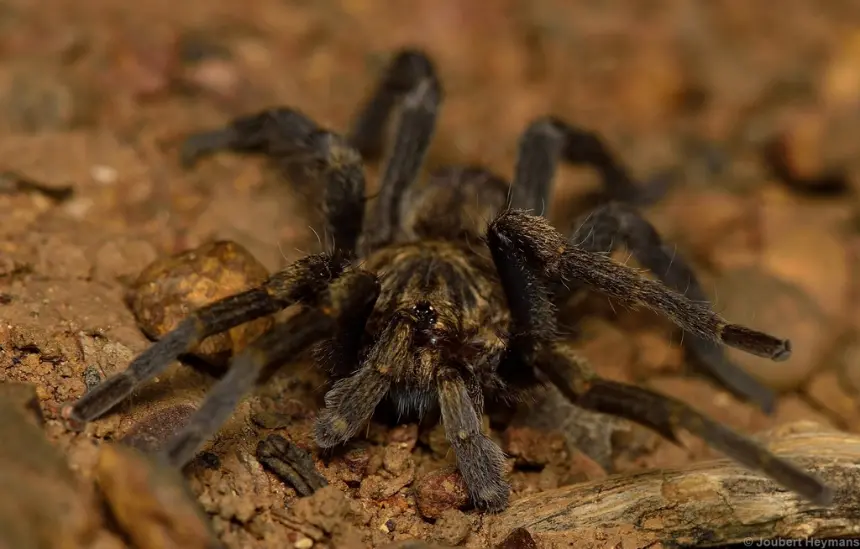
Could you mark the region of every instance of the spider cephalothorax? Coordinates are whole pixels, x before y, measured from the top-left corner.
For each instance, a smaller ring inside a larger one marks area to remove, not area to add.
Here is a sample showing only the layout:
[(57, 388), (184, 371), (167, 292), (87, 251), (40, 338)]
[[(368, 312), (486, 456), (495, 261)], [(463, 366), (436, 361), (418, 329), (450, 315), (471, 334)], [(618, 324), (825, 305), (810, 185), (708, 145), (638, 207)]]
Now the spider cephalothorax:
[[(503, 476), (503, 452), (482, 430), (480, 419), (485, 396), (512, 398), (544, 381), (552, 382), (576, 405), (638, 421), (674, 441), (678, 429), (687, 429), (743, 464), (763, 471), (781, 484), (818, 503), (827, 503), (833, 495), (819, 480), (678, 401), (641, 388), (599, 378), (559, 340), (556, 311), (573, 291), (583, 287), (601, 292), (622, 305), (646, 307), (666, 316), (686, 331), (686, 347), (728, 388), (768, 408), (772, 395), (724, 358), (721, 343), (777, 361), (789, 357), (789, 341), (726, 322), (712, 311), (691, 270), (663, 244), (654, 230), (631, 205), (650, 198), (610, 156), (597, 137), (549, 116), (533, 121), (522, 135), (512, 185), (480, 168), (447, 168), (433, 173), (422, 187), (415, 184), (433, 133), (442, 92), (432, 64), (421, 51), (399, 51), (347, 137), (322, 129), (295, 109), (279, 108), (240, 118), (224, 128), (190, 136), (183, 151), (186, 164), (219, 149), (265, 153), (291, 169), (298, 167), (325, 185), (324, 210), (331, 251), (306, 257), (270, 277), (263, 285), (202, 307), (135, 359), (127, 370), (112, 377), (63, 410), (66, 418), (85, 423), (103, 414), (206, 337), (296, 304), (300, 311), (266, 333), (232, 360), (231, 366), (187, 424), (168, 445), (163, 454), (175, 466), (187, 464), (271, 367), (287, 365), (303, 350), (314, 347), (316, 362), (328, 372), (333, 382), (316, 423), (316, 443), (333, 448), (352, 439), (386, 397), (401, 411), (437, 409), (474, 503), (482, 509), (499, 510), (506, 506), (510, 490)], [(558, 161), (593, 164), (602, 174), (608, 202), (583, 218), (572, 235), (565, 237), (540, 216), (532, 215), (549, 202), (552, 180)], [(384, 131), (395, 112), (395, 129), (378, 194), (365, 221), (365, 183), (361, 161), (380, 155)], [(658, 282), (604, 254), (617, 244), (625, 244), (636, 260), (660, 278)]]

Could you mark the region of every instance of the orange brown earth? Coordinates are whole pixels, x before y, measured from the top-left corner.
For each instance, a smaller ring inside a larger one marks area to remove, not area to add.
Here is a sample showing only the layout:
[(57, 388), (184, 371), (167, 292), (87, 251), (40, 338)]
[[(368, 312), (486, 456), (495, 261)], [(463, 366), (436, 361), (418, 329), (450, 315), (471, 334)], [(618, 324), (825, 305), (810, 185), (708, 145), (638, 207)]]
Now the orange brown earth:
[[(781, 395), (772, 417), (732, 397), (685, 362), (678, 330), (646, 313), (617, 310), (598, 298), (583, 305), (591, 313), (575, 345), (608, 378), (643, 384), (681, 399), (747, 434), (803, 419), (850, 433), (860, 432), (860, 222), (860, 140), (860, 5), (850, 1), (753, 3), (738, 0), (574, 3), (555, 0), (482, 2), (250, 1), (121, 3), (106, 0), (0, 1), (0, 369), (2, 422), (21, 422), (2, 443), (18, 450), (0, 454), (0, 471), (31, 464), (30, 474), (3, 485), (3, 499), (22, 505), (0, 504), (0, 523), (19, 527), (4, 543), (17, 548), (215, 547), (242, 548), (376, 547), (417, 537), (441, 545), (489, 546), (483, 515), (464, 507), (466, 496), (442, 430), (375, 424), (336, 459), (318, 455), (310, 437), (323, 379), (307, 365), (294, 376), (279, 376), (243, 403), (210, 447), (186, 471), (188, 489), (117, 441), (153, 448), (186, 419), (219, 372), (177, 364), (115, 411), (78, 434), (67, 430), (57, 416), (58, 407), (121, 368), (149, 344), (138, 320), (151, 296), (130, 292), (151, 262), (218, 240), (234, 240), (254, 258), (233, 255), (245, 275), (221, 271), (186, 299), (209, 299), (247, 284), (318, 248), (313, 186), (292, 186), (263, 160), (223, 154), (183, 171), (177, 146), (185, 134), (221, 124), (234, 116), (277, 104), (297, 106), (326, 126), (344, 129), (394, 48), (417, 44), (435, 58), (447, 97), (428, 164), (479, 163), (505, 175), (512, 171), (518, 134), (531, 119), (548, 112), (599, 132), (641, 181), (671, 172), (677, 186), (645, 214), (696, 268), (718, 311), (731, 319), (793, 339), (794, 353), (789, 362), (773, 363), (732, 352), (731, 357)], [(494, 435), (508, 454), (515, 499), (604, 477), (609, 473), (679, 467), (717, 456), (696, 438), (683, 436), (679, 447), (626, 422), (576, 411), (552, 393), (531, 412), (494, 420)], [(275, 434), (310, 452), (327, 486), (304, 499), (255, 458), (257, 443)], [(558, 176), (550, 218), (564, 230), (598, 182), (591, 171), (564, 168)], [(225, 335), (201, 353), (218, 360), (266, 326), (260, 323)], [(147, 331), (157, 337), (172, 320), (151, 316)], [(545, 543), (516, 533), (505, 548)]]

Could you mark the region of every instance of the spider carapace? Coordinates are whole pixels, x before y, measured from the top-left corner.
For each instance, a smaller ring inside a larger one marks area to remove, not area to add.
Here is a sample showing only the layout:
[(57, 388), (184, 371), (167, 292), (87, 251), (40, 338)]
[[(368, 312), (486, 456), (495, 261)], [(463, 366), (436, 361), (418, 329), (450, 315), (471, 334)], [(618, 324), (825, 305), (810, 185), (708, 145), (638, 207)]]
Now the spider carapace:
[[(482, 510), (501, 511), (510, 499), (502, 451), (481, 428), (485, 397), (513, 399), (544, 383), (552, 383), (575, 405), (637, 421), (673, 441), (679, 429), (689, 430), (729, 456), (819, 505), (832, 501), (832, 491), (818, 479), (675, 399), (638, 387), (599, 378), (564, 343), (556, 314), (573, 292), (588, 288), (628, 307), (644, 307), (665, 315), (685, 331), (684, 341), (691, 354), (730, 390), (769, 409), (773, 395), (723, 356), (723, 344), (774, 360), (787, 359), (790, 342), (726, 321), (713, 312), (691, 269), (662, 240), (635, 208), (660, 193), (634, 183), (597, 136), (549, 115), (532, 121), (520, 137), (512, 184), (480, 167), (449, 167), (432, 172), (423, 185), (416, 184), (434, 129), (443, 91), (432, 62), (421, 50), (398, 51), (345, 137), (324, 129), (294, 108), (276, 108), (236, 119), (225, 127), (191, 135), (183, 146), (185, 165), (218, 150), (262, 153), (278, 161), (288, 174), (295, 168), (321, 182), (328, 251), (299, 259), (257, 287), (200, 308), (132, 361), (128, 369), (109, 378), (62, 411), (72, 423), (81, 424), (102, 415), (206, 337), (294, 305), (299, 310), (233, 358), (229, 370), (163, 451), (163, 457), (176, 467), (186, 465), (223, 424), (238, 404), (274, 367), (288, 367), (300, 352), (313, 348), (316, 363), (327, 371), (332, 381), (316, 423), (315, 440), (323, 449), (343, 444), (358, 434), (381, 402), (388, 397), (399, 411), (439, 412), (473, 503)], [(553, 178), (559, 161), (593, 166), (601, 175), (607, 200), (576, 223), (574, 233), (564, 236), (540, 214), (551, 198)], [(378, 192), (367, 209), (362, 161), (379, 157), (384, 150), (387, 154)], [(654, 273), (657, 281), (607, 255), (617, 245), (625, 245), (637, 262)], [(384, 148), (389, 122), (393, 122), (392, 143)]]

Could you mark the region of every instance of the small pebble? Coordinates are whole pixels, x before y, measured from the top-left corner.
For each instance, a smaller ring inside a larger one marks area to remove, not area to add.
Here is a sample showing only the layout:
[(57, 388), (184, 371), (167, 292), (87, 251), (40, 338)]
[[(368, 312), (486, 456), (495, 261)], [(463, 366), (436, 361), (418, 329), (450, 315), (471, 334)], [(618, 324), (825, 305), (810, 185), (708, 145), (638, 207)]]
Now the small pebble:
[(311, 538), (303, 537), (294, 543), (293, 547), (297, 549), (309, 549), (314, 546), (314, 542)]
[(523, 426), (509, 426), (504, 433), (503, 448), (506, 453), (517, 458), (517, 464), (533, 467), (543, 467), (554, 461), (565, 461), (569, 454), (564, 436), (560, 433), (555, 431), (543, 431)]
[(95, 165), (91, 167), (90, 174), (92, 178), (95, 182), (105, 186), (115, 184), (118, 179), (118, 171), (113, 167), (105, 165)]
[(369, 462), (371, 457), (366, 446), (359, 446), (349, 449), (343, 456), (343, 460), (348, 469), (358, 477), (362, 477), (366, 474)]
[(387, 436), (387, 440), (389, 444), (398, 444), (402, 445), (410, 450), (415, 447), (418, 437), (418, 425), (416, 424), (399, 425), (390, 430)]
[(463, 512), (456, 509), (446, 509), (439, 517), (432, 532), (432, 536), (438, 541), (456, 546), (463, 542), (469, 534), (471, 530), (471, 521)]
[(405, 448), (399, 445), (391, 445), (386, 447), (383, 456), (383, 465), (386, 470), (394, 475), (400, 475), (411, 467), (414, 467), (414, 462), (409, 448)]
[[(261, 284), (268, 276), (267, 270), (246, 250), (235, 242), (217, 241), (170, 257), (157, 259), (143, 270), (127, 294), (127, 301), (141, 328), (150, 338), (158, 339), (177, 326), (191, 311), (218, 300), (241, 292)], [(205, 339), (194, 351), (195, 355), (215, 365), (224, 365), (229, 357), (255, 339), (272, 325), (273, 317), (265, 317), (239, 325), (225, 333), (217, 334)]]
[(88, 392), (100, 384), (102, 380), (102, 376), (98, 368), (94, 366), (88, 366), (84, 371), (83, 375), (83, 379)]
[(531, 534), (524, 528), (517, 528), (512, 530), (504, 540), (495, 547), (495, 549), (538, 549), (538, 546)]
[(418, 509), (422, 516), (433, 519), (439, 518), (445, 510), (461, 508), (468, 504), (469, 498), (466, 484), (459, 472), (455, 470), (438, 470), (430, 473), (417, 481), (415, 485), (415, 493)]

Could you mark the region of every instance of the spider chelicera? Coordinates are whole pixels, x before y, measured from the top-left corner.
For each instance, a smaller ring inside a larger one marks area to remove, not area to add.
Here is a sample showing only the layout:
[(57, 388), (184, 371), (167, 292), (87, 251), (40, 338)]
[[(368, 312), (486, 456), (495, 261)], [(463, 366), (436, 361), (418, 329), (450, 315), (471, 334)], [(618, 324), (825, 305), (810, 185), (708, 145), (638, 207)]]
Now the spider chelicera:
[[(300, 311), (274, 327), (233, 358), (230, 367), (186, 425), (169, 442), (161, 455), (176, 467), (188, 463), (229, 417), (241, 399), (275, 368), (288, 367), (308, 348), (333, 381), (315, 425), (315, 440), (322, 449), (344, 444), (357, 434), (385, 398), (402, 412), (439, 413), (474, 505), (494, 512), (506, 507), (510, 491), (503, 472), (504, 453), (481, 428), (485, 398), (515, 399), (544, 382), (553, 383), (575, 405), (637, 421), (674, 441), (679, 428), (691, 431), (719, 450), (816, 503), (827, 504), (833, 492), (818, 479), (675, 399), (638, 387), (596, 377), (587, 364), (563, 344), (556, 314), (573, 292), (589, 288), (629, 307), (645, 307), (666, 316), (684, 330), (687, 349), (726, 386), (767, 408), (772, 404), (772, 394), (725, 358), (723, 344), (776, 361), (790, 356), (789, 341), (728, 322), (713, 312), (691, 269), (669, 249), (633, 206), (653, 199), (646, 188), (635, 184), (595, 135), (550, 116), (534, 120), (521, 135), (512, 185), (479, 167), (450, 167), (433, 172), (422, 187), (416, 184), (435, 126), (443, 91), (432, 62), (419, 50), (398, 51), (346, 137), (324, 129), (294, 108), (277, 108), (236, 119), (226, 127), (189, 136), (183, 147), (185, 164), (219, 150), (263, 153), (275, 159), (288, 171), (299, 168), (323, 184), (328, 251), (299, 259), (257, 287), (200, 308), (132, 361), (128, 369), (109, 378), (62, 411), (70, 422), (80, 424), (98, 418), (207, 337), (294, 305)], [(594, 166), (601, 174), (608, 200), (577, 223), (573, 234), (564, 236), (537, 213), (549, 202), (554, 174), (560, 161)], [(395, 123), (379, 190), (366, 219), (363, 160), (380, 157), (391, 117)], [(617, 244), (624, 244), (641, 265), (660, 279), (656, 281), (606, 255)]]

